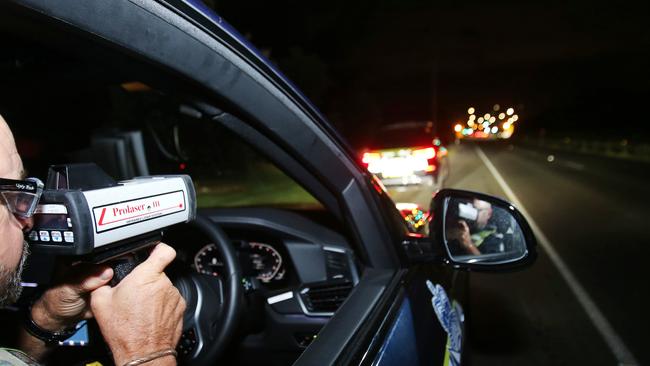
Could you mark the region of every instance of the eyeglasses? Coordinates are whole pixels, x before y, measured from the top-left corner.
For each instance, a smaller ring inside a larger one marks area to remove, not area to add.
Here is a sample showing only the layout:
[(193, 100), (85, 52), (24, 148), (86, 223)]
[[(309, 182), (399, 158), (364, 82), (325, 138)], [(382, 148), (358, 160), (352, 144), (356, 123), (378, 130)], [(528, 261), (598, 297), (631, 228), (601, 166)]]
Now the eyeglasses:
[(33, 215), (41, 196), (44, 186), (43, 182), (36, 178), (28, 178), (24, 180), (16, 180), (0, 178), (0, 195), (4, 201), (8, 209), (14, 214), (23, 218), (29, 218)]

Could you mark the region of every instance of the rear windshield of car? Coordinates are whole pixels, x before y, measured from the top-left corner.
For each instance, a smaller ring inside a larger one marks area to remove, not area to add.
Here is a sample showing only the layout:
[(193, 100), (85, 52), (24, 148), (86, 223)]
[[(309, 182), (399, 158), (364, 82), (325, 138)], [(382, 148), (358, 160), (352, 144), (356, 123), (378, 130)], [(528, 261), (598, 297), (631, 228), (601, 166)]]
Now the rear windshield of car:
[(402, 128), (400, 129), (386, 129), (382, 130), (376, 135), (372, 145), (373, 148), (378, 149), (408, 147), (433, 146), (433, 136), (429, 133), (427, 133), (425, 128)]

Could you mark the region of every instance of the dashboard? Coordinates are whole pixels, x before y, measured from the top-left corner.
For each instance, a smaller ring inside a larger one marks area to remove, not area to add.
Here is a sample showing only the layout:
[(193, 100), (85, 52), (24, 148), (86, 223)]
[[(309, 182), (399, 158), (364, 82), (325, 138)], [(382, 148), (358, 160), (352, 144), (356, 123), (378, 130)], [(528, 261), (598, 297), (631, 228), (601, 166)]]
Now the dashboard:
[[(358, 277), (355, 257), (345, 238), (335, 231), (290, 211), (266, 208), (254, 209), (240, 208), (203, 210), (202, 213), (226, 232), (237, 254), (244, 278), (254, 283), (254, 289), (259, 290), (266, 296), (272, 297), (280, 290), (304, 291), (307, 287), (334, 285), (342, 283), (356, 284)], [(215, 277), (222, 276), (223, 264), (215, 245), (197, 229), (185, 226), (180, 230), (175, 231), (170, 238), (177, 250), (179, 260), (197, 273)]]
[[(322, 327), (342, 304), (359, 280), (355, 256), (346, 239), (335, 230), (314, 220), (287, 210), (264, 208), (203, 209), (198, 212), (223, 229), (235, 249), (242, 272), (246, 307), (240, 331), (245, 334), (231, 363), (244, 365), (266, 363), (280, 352), (290, 358), (277, 364), (291, 364), (316, 336)], [(177, 264), (184, 270), (196, 272), (209, 278), (223, 276), (225, 268), (216, 246), (198, 229), (183, 224), (177, 230), (168, 232), (165, 238), (177, 249)]]
[[(287, 210), (264, 208), (237, 208), (233, 209), (203, 209), (198, 212), (223, 229), (235, 249), (242, 272), (246, 307), (240, 328), (245, 335), (239, 346), (238, 359), (230, 361), (239, 364), (258, 364), (281, 351), (292, 357), (297, 357), (316, 336), (322, 327), (345, 300), (358, 281), (358, 270), (355, 256), (346, 239), (330, 226)], [(183, 225), (174, 230), (170, 230), (164, 238), (177, 249), (177, 265), (186, 271), (192, 271), (208, 277), (224, 276), (224, 265), (216, 246), (199, 229)]]

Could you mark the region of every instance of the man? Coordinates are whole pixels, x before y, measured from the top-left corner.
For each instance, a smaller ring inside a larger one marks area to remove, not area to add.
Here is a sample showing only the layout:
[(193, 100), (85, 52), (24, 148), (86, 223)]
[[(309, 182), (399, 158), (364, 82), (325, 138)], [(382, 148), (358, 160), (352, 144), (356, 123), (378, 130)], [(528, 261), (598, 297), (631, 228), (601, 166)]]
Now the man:
[[(95, 318), (105, 340), (112, 351), (115, 364), (119, 366), (141, 359), (153, 359), (146, 365), (176, 365), (174, 349), (180, 337), (185, 303), (177, 290), (163, 272), (164, 268), (175, 259), (175, 250), (164, 244), (158, 244), (151, 253), (148, 259), (137, 267), (114, 288), (107, 285), (113, 275), (112, 269), (104, 266), (76, 267), (71, 269), (66, 280), (47, 290), (30, 308), (30, 319), (39, 331), (54, 333), (70, 328), (83, 319)], [(23, 235), (32, 227), (31, 212), (28, 216), (10, 204), (5, 192), (0, 192), (0, 298), (0, 306), (14, 302), (20, 294), (20, 278), (23, 265), (28, 254), (28, 247)], [(22, 162), (16, 148), (13, 136), (4, 119), (0, 115), (0, 178), (6, 180), (24, 180)], [(37, 361), (42, 361), (53, 348), (27, 329), (21, 331), (19, 347)]]

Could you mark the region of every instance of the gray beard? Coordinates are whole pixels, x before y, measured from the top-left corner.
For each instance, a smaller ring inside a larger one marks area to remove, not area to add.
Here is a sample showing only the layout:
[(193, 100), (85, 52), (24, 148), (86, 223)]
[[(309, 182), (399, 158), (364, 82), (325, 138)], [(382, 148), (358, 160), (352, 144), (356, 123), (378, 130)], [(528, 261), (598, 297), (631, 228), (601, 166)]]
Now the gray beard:
[(22, 292), (21, 279), (23, 269), (26, 259), (29, 254), (28, 242), (24, 241), (22, 255), (18, 265), (14, 271), (9, 271), (0, 263), (0, 308), (16, 302), (20, 296), (21, 292)]

